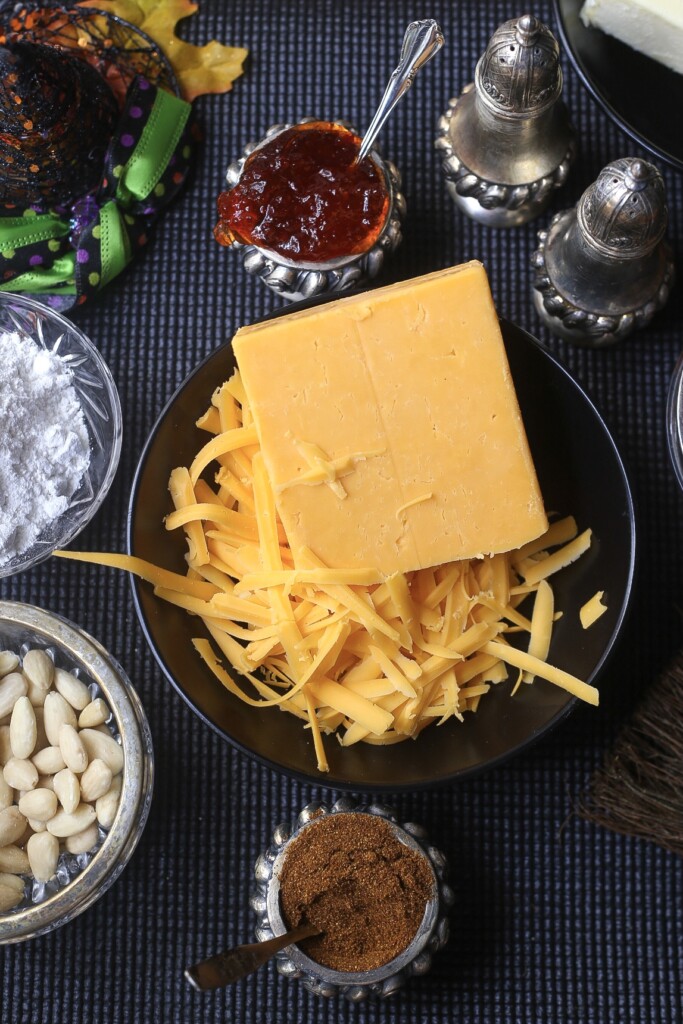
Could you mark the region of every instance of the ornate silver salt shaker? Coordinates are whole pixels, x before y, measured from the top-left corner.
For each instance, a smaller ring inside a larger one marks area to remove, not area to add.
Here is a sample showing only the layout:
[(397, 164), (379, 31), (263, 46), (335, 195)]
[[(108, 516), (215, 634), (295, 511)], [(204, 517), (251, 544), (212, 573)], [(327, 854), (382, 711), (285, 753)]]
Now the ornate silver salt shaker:
[(565, 105), (561, 100), (562, 82), (558, 43), (550, 30), (534, 16), (528, 14), (501, 24), (494, 33), (476, 66), (474, 83), (466, 86), (460, 96), (451, 100), (447, 111), (440, 119), (436, 146), (442, 156), (442, 166), (448, 189), (456, 205), (471, 217), (489, 226), (508, 227), (521, 225), (541, 213), (550, 200), (553, 190), (563, 185), (575, 153), (574, 134)]
[(612, 344), (648, 322), (666, 303), (675, 276), (671, 251), (664, 238), (668, 217), (663, 179), (654, 166), (639, 158), (621, 158), (607, 165), (584, 193), (576, 206), (554, 216), (548, 230), (539, 231), (539, 247), (534, 256), (534, 306), (548, 327), (563, 338), (596, 347)]
[(453, 902), (453, 892), (445, 880), (447, 865), (444, 855), (430, 844), (424, 829), (413, 822), (400, 825), (390, 809), (377, 804), (357, 805), (349, 799), (341, 798), (331, 807), (315, 802), (304, 807), (294, 822), (280, 825), (275, 829), (271, 846), (260, 855), (255, 868), (256, 887), (250, 901), (258, 920), (256, 935), (260, 943), (287, 932), (280, 905), (280, 872), (291, 843), (323, 817), (336, 814), (375, 815), (388, 821), (396, 838), (410, 849), (422, 855), (434, 876), (434, 895), (427, 903), (422, 921), (415, 936), (404, 951), (388, 963), (376, 969), (353, 973), (334, 970), (313, 960), (297, 945), (290, 945), (275, 956), (278, 973), (288, 978), (301, 980), (303, 986), (316, 995), (329, 997), (340, 994), (352, 1002), (359, 1002), (372, 995), (384, 998), (397, 992), (410, 977), (422, 975), (429, 971), (434, 954), (446, 944), (449, 934), (448, 911)]

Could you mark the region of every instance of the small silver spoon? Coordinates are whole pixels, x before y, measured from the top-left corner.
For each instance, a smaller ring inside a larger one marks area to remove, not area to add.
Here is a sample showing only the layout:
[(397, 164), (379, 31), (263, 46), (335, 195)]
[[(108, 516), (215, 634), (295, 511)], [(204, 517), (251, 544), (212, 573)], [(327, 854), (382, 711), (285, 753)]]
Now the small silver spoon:
[(272, 956), (287, 946), (321, 933), (315, 925), (307, 924), (263, 942), (240, 945), (206, 959), (185, 970), (185, 977), (195, 988), (201, 991), (212, 990), (235, 982), (249, 975), (266, 963)]
[(440, 26), (432, 19), (411, 22), (408, 26), (403, 41), (399, 63), (390, 78), (374, 117), (363, 138), (356, 162), (360, 162), (369, 152), (377, 136), (394, 107), (411, 86), (418, 70), (426, 64), (442, 47), (444, 40)]

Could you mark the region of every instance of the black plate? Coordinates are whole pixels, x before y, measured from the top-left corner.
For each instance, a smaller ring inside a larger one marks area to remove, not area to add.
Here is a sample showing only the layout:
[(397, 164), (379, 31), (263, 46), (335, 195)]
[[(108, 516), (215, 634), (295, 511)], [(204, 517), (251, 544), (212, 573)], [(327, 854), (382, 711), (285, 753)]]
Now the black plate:
[(679, 169), (683, 169), (683, 131), (681, 125), (681, 111), (683, 107), (683, 76), (650, 59), (597, 29), (586, 27), (578, 16), (584, 0), (554, 0), (555, 13), (562, 42), (575, 68), (589, 90), (613, 120), (631, 137), (653, 153)]
[[(316, 772), (312, 741), (299, 720), (277, 709), (254, 710), (227, 693), (200, 660), (189, 641), (201, 630), (198, 620), (154, 597), (150, 586), (133, 580), (134, 601), (146, 637), (167, 678), (201, 718), (237, 748), (272, 767), (308, 781), (349, 789), (396, 790), (421, 787), (463, 778), (501, 762), (544, 734), (571, 710), (576, 701), (564, 691), (540, 680), (510, 698), (511, 682), (503, 683), (484, 697), (476, 714), (467, 716), (463, 725), (453, 721), (429, 728), (416, 740), (382, 748), (361, 743), (344, 750), (332, 736), (324, 740), (331, 770), (323, 776)], [(502, 322), (505, 343), (547, 509), (574, 514), (581, 528), (592, 526), (595, 540), (590, 552), (555, 578), (556, 605), (565, 612), (554, 633), (549, 661), (594, 683), (621, 629), (631, 591), (635, 552), (633, 504), (626, 473), (613, 441), (598, 412), (575, 381), (548, 352), (517, 326)], [(207, 437), (194, 427), (195, 420), (208, 406), (214, 388), (231, 374), (234, 365), (231, 346), (227, 344), (214, 351), (185, 381), (162, 413), (141, 456), (131, 497), (128, 528), (129, 552), (165, 567), (184, 572), (183, 543), (163, 529), (162, 520), (170, 510), (167, 486), (170, 472), (176, 465), (188, 465)], [(609, 611), (585, 632), (577, 620), (579, 607), (598, 590), (605, 590)]]

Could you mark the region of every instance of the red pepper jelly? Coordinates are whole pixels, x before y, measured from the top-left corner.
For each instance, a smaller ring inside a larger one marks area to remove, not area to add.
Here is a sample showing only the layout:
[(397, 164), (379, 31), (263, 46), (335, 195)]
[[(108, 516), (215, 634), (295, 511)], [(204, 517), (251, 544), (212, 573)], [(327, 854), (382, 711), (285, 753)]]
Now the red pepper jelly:
[(237, 184), (218, 198), (219, 221), (214, 230), (216, 241), (227, 246), (236, 241), (267, 249), (294, 262), (320, 263), (365, 252), (373, 246), (384, 226), (389, 206), (389, 192), (382, 169), (368, 157), (359, 164), (355, 162), (362, 141), (354, 132), (338, 124), (327, 122), (311, 122), (285, 129), (252, 153), (247, 159)]

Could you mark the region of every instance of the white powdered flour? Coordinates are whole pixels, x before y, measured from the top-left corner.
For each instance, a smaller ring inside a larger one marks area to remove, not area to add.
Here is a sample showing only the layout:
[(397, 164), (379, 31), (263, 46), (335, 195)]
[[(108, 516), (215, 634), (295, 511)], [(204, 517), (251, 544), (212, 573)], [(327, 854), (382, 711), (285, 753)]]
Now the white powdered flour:
[(45, 527), (67, 508), (88, 467), (90, 459), (88, 435), (81, 405), (72, 383), (72, 373), (60, 357), (43, 349), (30, 339), (17, 333), (0, 333), (0, 565), (27, 550)]

